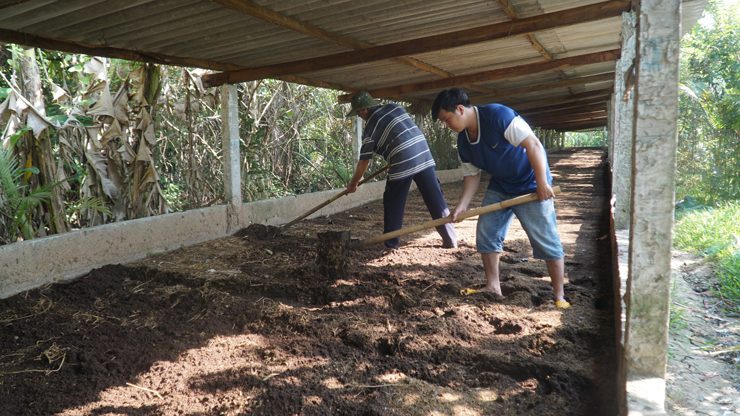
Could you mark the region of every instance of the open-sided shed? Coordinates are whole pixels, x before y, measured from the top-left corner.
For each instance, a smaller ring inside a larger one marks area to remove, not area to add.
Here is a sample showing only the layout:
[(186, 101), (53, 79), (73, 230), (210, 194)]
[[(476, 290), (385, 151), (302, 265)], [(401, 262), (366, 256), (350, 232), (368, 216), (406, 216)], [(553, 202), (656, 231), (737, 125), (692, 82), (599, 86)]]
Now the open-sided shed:
[[(213, 72), (202, 77), (205, 86), (224, 86), (224, 147), (230, 208), (218, 211), (222, 232), (234, 231), (239, 215), (232, 210), (242, 204), (238, 192), (238, 147), (229, 146), (238, 130), (227, 125), (236, 112), (232, 83), (271, 78), (346, 91), (339, 99), (346, 103), (353, 92), (364, 90), (376, 97), (411, 102), (411, 111), (425, 112), (439, 90), (454, 86), (464, 87), (475, 104), (498, 102), (514, 107), (533, 126), (562, 131), (601, 127), (609, 129), (609, 157), (613, 173), (615, 253), (623, 246), (622, 268), (615, 254), (615, 264), (624, 282), (621, 292), (624, 300), (621, 366), (628, 412), (661, 412), (666, 347), (673, 201), (674, 194), (679, 41), (700, 17), (707, 0), (581, 1), (530, 0), (396, 1), (379, 0), (362, 2), (338, 0), (292, 1), (193, 0), (181, 1), (111, 0), (0, 0), (0, 42), (131, 60), (209, 69)], [(79, 264), (45, 270), (15, 262), (27, 274), (43, 275), (47, 281), (81, 274), (96, 264)], [(4, 258), (32, 258), (44, 243), (31, 241), (1, 249)], [(5, 295), (30, 287), (11, 269), (5, 269), (1, 287)], [(190, 230), (195, 237), (171, 236), (182, 241), (202, 241), (212, 232), (210, 224)], [(175, 221), (191, 214), (178, 214), (163, 221)], [(49, 239), (50, 245), (65, 246), (61, 239)], [(143, 233), (152, 219), (139, 226)], [(153, 241), (152, 245), (167, 246), (167, 242)], [(151, 248), (139, 246), (142, 256)], [(656, 394), (634, 394), (654, 390)]]
[[(223, 0), (173, 1), (109, 1), (79, 0), (69, 1), (14, 0), (0, 2), (0, 41), (90, 55), (211, 69), (214, 73), (202, 77), (206, 86), (271, 78), (346, 91), (340, 98), (347, 103), (349, 94), (360, 90), (369, 91), (374, 97), (408, 101), (425, 110), (440, 89), (462, 85), (475, 104), (499, 102), (522, 112), (533, 126), (563, 130), (607, 126), (606, 104), (614, 86), (616, 65), (622, 50), (622, 14), (637, 8), (634, 1), (418, 1), (254, 1)], [(706, 0), (682, 1), (681, 34), (686, 33), (699, 18)]]

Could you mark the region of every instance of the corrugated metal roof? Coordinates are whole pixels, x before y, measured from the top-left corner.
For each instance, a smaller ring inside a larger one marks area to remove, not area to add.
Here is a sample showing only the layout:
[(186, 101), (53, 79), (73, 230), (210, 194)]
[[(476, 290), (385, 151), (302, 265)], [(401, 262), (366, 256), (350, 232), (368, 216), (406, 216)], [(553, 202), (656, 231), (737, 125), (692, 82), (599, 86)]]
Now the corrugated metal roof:
[[(361, 2), (346, 0), (258, 0), (250, 2), (243, 0), (0, 0), (0, 41), (80, 53), (203, 68), (237, 71), (205, 81), (215, 84), (247, 78), (272, 77), (343, 90), (349, 93), (365, 89), (388, 97), (427, 105), (442, 87), (433, 82), (447, 78), (468, 91), (471, 98), (480, 102), (496, 100), (510, 105), (610, 88), (614, 82), (604, 77), (614, 72), (614, 60), (596, 63), (580, 62), (529, 74), (524, 66), (593, 55), (621, 49), (621, 11), (632, 8), (631, 1), (545, 0), (369, 0)], [(683, 5), (683, 33), (687, 32), (699, 18), (708, 0), (684, 0)], [(551, 13), (562, 13), (554, 23), (541, 19)], [(591, 20), (586, 17), (606, 11), (612, 14)], [(504, 78), (499, 72), (517, 68)], [(486, 74), (492, 77), (479, 76), (471, 81), (468, 76)], [(583, 21), (569, 21), (583, 14)]]

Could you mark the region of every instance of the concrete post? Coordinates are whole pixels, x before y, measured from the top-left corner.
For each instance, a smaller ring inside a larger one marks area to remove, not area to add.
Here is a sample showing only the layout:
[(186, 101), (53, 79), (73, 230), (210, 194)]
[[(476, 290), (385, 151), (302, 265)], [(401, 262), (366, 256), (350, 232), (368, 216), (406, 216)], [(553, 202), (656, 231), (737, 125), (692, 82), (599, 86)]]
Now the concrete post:
[(222, 146), (223, 150), (224, 188), (225, 198), (227, 205), (227, 230), (231, 232), (239, 229), (237, 210), (235, 209), (242, 205), (240, 164), (241, 160), (239, 142), (238, 94), (236, 85), (224, 84), (221, 88)]
[[(664, 414), (665, 394), (665, 378), (670, 292), (671, 258), (677, 139), (678, 92), (681, 8), (681, 0), (643, 0), (638, 3), (636, 41), (636, 80), (634, 88), (635, 103), (630, 233), (628, 278), (627, 282), (624, 365), (627, 388), (627, 405), (629, 414)], [(648, 390), (654, 394), (645, 395)]]
[(615, 229), (622, 230), (629, 228), (629, 212), (631, 204), (631, 194), (632, 144), (634, 121), (634, 76), (628, 80), (629, 74), (634, 61), (636, 50), (635, 22), (636, 18), (634, 12), (624, 12), (623, 17), (622, 42), (622, 54), (616, 65), (615, 90), (613, 95), (614, 115), (614, 132), (611, 165), (613, 177), (612, 185), (614, 202), (614, 217)]

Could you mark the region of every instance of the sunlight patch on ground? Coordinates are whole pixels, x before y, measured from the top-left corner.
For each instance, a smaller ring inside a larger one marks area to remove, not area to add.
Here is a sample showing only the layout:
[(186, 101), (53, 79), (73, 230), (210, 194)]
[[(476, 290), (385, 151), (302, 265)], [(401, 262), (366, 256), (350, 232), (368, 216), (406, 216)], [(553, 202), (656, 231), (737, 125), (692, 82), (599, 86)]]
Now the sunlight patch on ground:
[(343, 388), (343, 385), (339, 382), (337, 378), (333, 377), (324, 380), (322, 383), (326, 388), (331, 389), (338, 389)]
[(477, 398), (479, 401), (486, 402), (490, 402), (495, 401), (498, 399), (498, 395), (494, 391), (488, 390), (481, 390), (477, 392)]
[(397, 383), (407, 378), (406, 374), (400, 373), (388, 373), (390, 374), (386, 374), (379, 376), (378, 375), (378, 380), (382, 382), (389, 383)]

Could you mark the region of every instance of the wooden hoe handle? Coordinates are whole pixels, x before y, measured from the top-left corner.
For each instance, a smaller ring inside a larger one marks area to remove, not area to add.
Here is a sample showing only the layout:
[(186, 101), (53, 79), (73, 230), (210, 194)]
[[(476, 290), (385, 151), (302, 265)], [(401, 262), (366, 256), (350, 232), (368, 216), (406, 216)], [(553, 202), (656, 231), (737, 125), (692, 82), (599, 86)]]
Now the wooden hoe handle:
[[(384, 241), (390, 239), (420, 231), (442, 225), (452, 221), (450, 216), (426, 222), (422, 224), (405, 228), (366, 239), (357, 241), (350, 244), (350, 248), (356, 248)], [(489, 205), (460, 213), (457, 217), (457, 221), (520, 204), (533, 201), (538, 200), (537, 192), (528, 194), (502, 201), (498, 203)], [(561, 192), (559, 185), (553, 188), (554, 194), (560, 194)]]
[[(317, 206), (295, 219), (281, 227), (281, 231), (286, 229), (303, 219), (327, 205), (341, 197), (347, 194), (346, 188), (344, 191), (334, 196), (330, 199), (324, 202)], [(359, 186), (377, 176), (381, 173), (389, 169), (390, 165), (386, 165), (385, 167), (377, 171), (371, 175), (359, 182), (358, 185)]]

